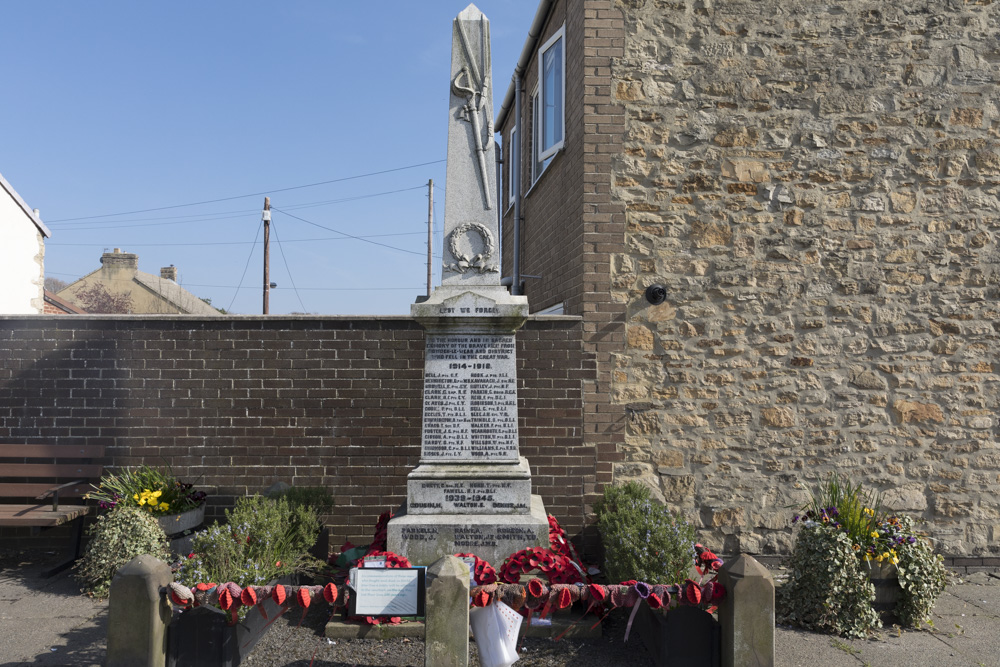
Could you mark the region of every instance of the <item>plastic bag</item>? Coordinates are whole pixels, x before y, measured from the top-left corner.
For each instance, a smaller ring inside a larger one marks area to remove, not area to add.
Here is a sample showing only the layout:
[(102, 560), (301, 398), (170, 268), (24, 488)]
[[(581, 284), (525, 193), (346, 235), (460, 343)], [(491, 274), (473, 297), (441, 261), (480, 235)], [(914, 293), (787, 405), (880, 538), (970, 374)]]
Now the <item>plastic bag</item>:
[(492, 604), (485, 607), (470, 608), (470, 622), (479, 653), (480, 667), (509, 667), (520, 658), (515, 649), (522, 619), (521, 615), (501, 601), (497, 600)]

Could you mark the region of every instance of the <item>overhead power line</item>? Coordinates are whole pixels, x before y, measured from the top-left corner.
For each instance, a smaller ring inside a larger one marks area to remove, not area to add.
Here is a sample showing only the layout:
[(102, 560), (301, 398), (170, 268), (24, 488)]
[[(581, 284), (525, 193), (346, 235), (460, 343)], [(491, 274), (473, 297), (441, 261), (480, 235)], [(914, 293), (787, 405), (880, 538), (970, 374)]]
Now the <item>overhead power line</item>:
[(112, 217), (172, 209), (234, 200), (244, 198), (267, 195), (279, 192), (284, 192), (359, 179), (374, 176), (442, 163), (446, 160), (437, 160), (422, 163), (356, 175), (307, 184), (277, 189), (273, 189), (240, 195), (180, 204), (107, 214), (48, 220), (47, 223), (52, 223)]
[[(222, 246), (252, 245), (253, 242), (246, 241), (214, 242), (176, 243), (123, 243), (115, 241), (120, 246), (127, 246), (131, 248), (148, 247)], [(56, 246), (63, 247), (109, 247), (115, 245), (111, 243), (63, 243), (56, 241), (46, 240), (46, 247)], [(340, 241), (349, 240), (348, 237), (339, 236), (337, 237), (323, 237), (292, 239), (288, 239), (282, 242), (286, 244), (291, 243), (331, 241)], [(360, 237), (366, 239), (405, 236), (424, 236), (426, 232), (407, 232), (403, 233), (394, 233), (367, 235)], [(435, 235), (443, 234), (442, 230), (434, 230)]]
[(260, 231), (263, 225), (263, 221), (262, 220), (258, 226), (253, 245), (249, 255), (242, 275), (239, 284), (235, 289), (233, 298), (226, 310), (231, 311), (236, 298), (245, 278), (250, 262), (253, 256), (253, 251), (256, 245), (257, 240), (259, 237)]
[[(424, 253), (405, 249), (378, 242), (359, 236), (349, 234), (333, 228), (321, 225), (279, 209), (272, 206), (272, 210), (319, 228), (336, 233), (341, 234), (346, 237), (366, 242), (371, 244), (380, 246), (401, 252), (417, 255), (422, 257)], [(419, 186), (422, 188), (426, 186)]]

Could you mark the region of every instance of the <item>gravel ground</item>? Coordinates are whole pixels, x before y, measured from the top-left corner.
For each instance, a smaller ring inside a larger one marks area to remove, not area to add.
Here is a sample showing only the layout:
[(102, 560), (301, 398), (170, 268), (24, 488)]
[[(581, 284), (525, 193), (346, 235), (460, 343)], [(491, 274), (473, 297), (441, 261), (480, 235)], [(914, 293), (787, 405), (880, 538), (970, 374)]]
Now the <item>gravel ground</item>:
[[(362, 640), (328, 640), (323, 633), (330, 614), (328, 605), (314, 605), (300, 626), (301, 613), (294, 609), (277, 621), (241, 664), (247, 667), (372, 667), (377, 666), (422, 667), (424, 663), (424, 642), (418, 639)], [(632, 667), (644, 667), (654, 665), (634, 630), (627, 644), (623, 640), (627, 616), (615, 612), (605, 622), (602, 638), (585, 640), (563, 639), (559, 641), (537, 638), (525, 638), (516, 667), (606, 667), (610, 665), (628, 665)], [(470, 667), (479, 667), (479, 662), (475, 642), (470, 639)]]

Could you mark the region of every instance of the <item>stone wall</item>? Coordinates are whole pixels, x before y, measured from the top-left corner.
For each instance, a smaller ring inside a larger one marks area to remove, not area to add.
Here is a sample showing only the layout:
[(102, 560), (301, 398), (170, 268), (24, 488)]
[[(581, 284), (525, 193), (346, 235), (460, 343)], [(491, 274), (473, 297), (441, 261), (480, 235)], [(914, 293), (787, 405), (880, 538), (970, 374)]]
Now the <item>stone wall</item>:
[[(276, 481), (330, 488), (337, 506), (328, 521), (335, 549), (346, 539), (366, 545), (380, 512), (398, 507), (405, 500), (406, 476), (420, 457), (424, 331), (410, 318), (264, 317), (36, 316), (0, 318), (0, 440), (106, 445), (110, 465), (171, 465), (176, 474), (211, 492), (208, 515), (216, 518), (240, 496), (261, 492)], [(585, 525), (581, 495), (595, 484), (596, 449), (583, 438), (583, 386), (594, 374), (595, 363), (582, 349), (579, 317), (534, 317), (517, 334), (520, 446), (533, 468), (533, 490), (574, 536)], [(22, 531), (2, 528), (0, 538), (25, 537)]]
[[(620, 0), (627, 35), (624, 57), (612, 62), (615, 95), (627, 114), (624, 151), (616, 158), (613, 197), (627, 208), (625, 246), (612, 260), (614, 294), (628, 303), (627, 341), (615, 367), (614, 401), (628, 411), (624, 462), (616, 464), (615, 479), (643, 479), (702, 524), (706, 540), (727, 552), (771, 553), (791, 550), (790, 505), (803, 502), (808, 488), (834, 470), (886, 492), (890, 505), (925, 517), (943, 554), (979, 556), (1000, 554), (1000, 454), (997, 419), (1000, 341), (998, 294), (1000, 192), (998, 11), (991, 1), (857, 0), (828, 4), (791, 0)], [(667, 302), (651, 307), (641, 294), (653, 282), (667, 287)]]

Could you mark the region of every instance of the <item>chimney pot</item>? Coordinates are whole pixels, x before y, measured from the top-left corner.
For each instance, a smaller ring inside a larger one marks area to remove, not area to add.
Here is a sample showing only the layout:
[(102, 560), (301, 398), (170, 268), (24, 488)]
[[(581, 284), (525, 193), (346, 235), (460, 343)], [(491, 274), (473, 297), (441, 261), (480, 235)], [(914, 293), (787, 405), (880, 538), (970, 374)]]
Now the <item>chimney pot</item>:
[(176, 282), (177, 280), (177, 269), (173, 264), (168, 267), (162, 267), (160, 271), (160, 278), (170, 280)]

